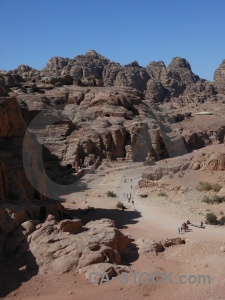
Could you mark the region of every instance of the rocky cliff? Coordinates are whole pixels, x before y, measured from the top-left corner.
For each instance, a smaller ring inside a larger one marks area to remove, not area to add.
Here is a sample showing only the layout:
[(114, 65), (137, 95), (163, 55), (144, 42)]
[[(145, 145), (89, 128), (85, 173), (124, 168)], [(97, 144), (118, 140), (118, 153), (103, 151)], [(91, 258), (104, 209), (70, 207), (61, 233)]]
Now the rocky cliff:
[(27, 139), (28, 144), (24, 146), (30, 151), (27, 151), (27, 157), (30, 162), (30, 168), (36, 171), (35, 176), (39, 190), (43, 192), (42, 195), (38, 195), (26, 177), (23, 164), (22, 152), (24, 135), (27, 128), (23, 118), (17, 101), (15, 97), (2, 97), (0, 100), (0, 169), (1, 186), (0, 193), (0, 202), (9, 199), (13, 199), (17, 200), (22, 199), (25, 201), (40, 197), (40, 200), (44, 200), (44, 190), (46, 189), (45, 184), (42, 180), (42, 175), (44, 171), (42, 165), (38, 168), (36, 167), (38, 158), (41, 154), (37, 152), (35, 137)]
[(17, 69), (10, 71), (10, 73), (19, 75), (34, 82), (39, 81), (43, 83), (53, 84), (57, 86), (65, 84), (72, 84), (73, 80), (81, 84), (91, 86), (127, 86), (135, 88), (140, 91), (145, 93), (145, 98), (150, 99), (155, 102), (169, 101), (171, 98), (185, 96), (179, 100), (184, 102), (193, 97), (195, 101), (205, 101), (210, 98), (215, 101), (215, 96), (219, 93), (224, 95), (224, 91), (222, 87), (224, 78), (224, 61), (215, 72), (214, 83), (212, 83), (200, 78), (192, 72), (189, 62), (183, 58), (175, 57), (167, 68), (162, 61), (156, 62), (150, 62), (145, 68), (140, 66), (136, 61), (123, 66), (108, 59), (91, 49), (86, 54), (77, 56), (73, 59), (58, 57), (51, 58), (43, 69), (39, 71), (28, 66), (20, 65)]
[[(42, 233), (49, 235), (49, 229), (55, 239), (59, 237), (65, 238), (55, 226), (55, 220), (51, 224), (37, 225), (45, 219), (40, 213), (44, 211), (45, 218), (51, 212), (59, 222), (63, 217), (63, 206), (46, 200), (47, 190), (45, 172), (55, 183), (66, 184), (71, 183), (86, 172), (91, 172), (98, 167), (103, 159), (118, 160), (145, 161), (146, 164), (153, 165), (155, 161), (178, 156), (182, 156), (197, 149), (212, 145), (224, 144), (225, 128), (225, 65), (224, 60), (215, 73), (213, 83), (200, 78), (192, 72), (190, 64), (183, 58), (175, 57), (167, 68), (162, 61), (149, 63), (146, 68), (140, 66), (136, 61), (124, 66), (109, 60), (92, 50), (73, 59), (53, 57), (41, 71), (21, 64), (16, 70), (0, 73), (0, 261), (4, 254), (12, 252), (20, 247), (35, 228), (40, 230), (33, 234), (31, 244), (38, 260), (39, 266), (46, 263), (42, 251), (50, 247), (46, 239), (46, 246), (41, 250), (37, 243), (42, 243)], [(205, 163), (209, 170), (224, 170), (224, 153), (212, 156)], [(156, 172), (147, 174), (147, 179), (159, 179), (163, 174), (163, 169)], [(35, 183), (35, 189), (27, 178), (24, 168), (24, 162)], [(105, 262), (105, 248), (97, 253), (98, 262)], [(182, 170), (192, 165), (189, 161), (169, 171)], [(50, 267), (55, 270), (54, 259), (59, 259), (58, 252), (54, 258), (50, 250)], [(69, 270), (72, 266), (66, 249), (65, 254)], [(75, 238), (77, 242), (71, 253), (80, 247), (80, 240)], [(194, 161), (193, 168), (204, 166)], [(77, 252), (77, 268), (80, 258), (81, 252)], [(112, 246), (109, 250), (113, 253), (118, 250)], [(114, 274), (115, 270), (112, 265), (107, 265)], [(56, 244), (56, 248), (61, 252), (61, 245)], [(38, 150), (40, 144), (44, 145), (42, 151)], [(68, 239), (64, 242), (68, 245), (72, 242)], [(27, 158), (23, 161), (23, 152)], [(41, 237), (34, 237), (39, 232)], [(89, 256), (89, 249), (84, 251)], [(96, 257), (91, 257), (92, 263)], [(114, 263), (113, 258), (109, 263)]]
[(218, 110), (213, 113), (218, 117), (196, 116), (192, 114), (212, 107), (214, 111), (218, 103), (223, 104), (225, 95), (223, 88), (224, 82), (224, 61), (215, 72), (214, 82), (210, 82), (200, 78), (192, 72), (189, 62), (183, 58), (175, 57), (167, 68), (162, 61), (149, 63), (146, 68), (139, 66), (136, 61), (124, 66), (113, 62), (92, 50), (83, 55), (77, 56), (73, 59), (56, 57), (52, 58), (43, 69), (39, 71), (27, 66), (21, 65), (16, 69), (7, 73), (1, 74), (1, 93), (9, 92), (10, 96), (16, 97), (22, 110), (22, 114), (27, 125), (42, 111), (42, 119), (31, 130), (37, 135), (38, 139), (47, 149), (43, 155), (48, 166), (49, 175), (56, 176), (56, 166), (59, 162), (65, 165), (72, 164), (77, 170), (81, 167), (94, 165), (104, 158), (114, 159), (121, 158), (136, 161), (143, 161), (147, 158), (157, 160), (171, 156), (175, 156), (215, 143), (223, 143), (225, 127), (224, 117)]

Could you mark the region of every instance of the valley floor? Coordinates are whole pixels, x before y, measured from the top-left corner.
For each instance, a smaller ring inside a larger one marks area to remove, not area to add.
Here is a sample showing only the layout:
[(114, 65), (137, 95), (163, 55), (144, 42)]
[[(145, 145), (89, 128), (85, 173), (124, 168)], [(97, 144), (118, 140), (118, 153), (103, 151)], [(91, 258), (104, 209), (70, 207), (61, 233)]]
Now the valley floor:
[[(182, 178), (176, 177), (161, 180), (161, 188), (157, 185), (150, 188), (138, 188), (142, 173), (149, 167), (144, 167), (142, 163), (126, 163), (122, 162), (102, 165), (96, 173), (87, 175), (81, 179), (85, 185), (83, 189), (71, 194), (63, 196), (66, 201), (64, 205), (70, 210), (82, 209), (90, 205), (96, 209), (83, 216), (82, 220), (83, 224), (93, 219), (110, 218), (115, 220), (119, 229), (135, 241), (141, 238), (153, 239), (157, 241), (172, 237), (181, 237), (186, 239), (186, 244), (169, 247), (163, 252), (156, 255), (155, 252), (139, 255), (134, 251), (124, 255), (123, 262), (131, 266), (134, 271), (151, 275), (158, 271), (158, 285), (151, 281), (146, 284), (139, 282), (140, 273), (135, 284), (133, 274), (128, 275), (128, 284), (121, 282), (120, 278), (97, 286), (89, 283), (83, 275), (73, 272), (61, 275), (38, 275), (23, 283), (19, 288), (8, 295), (5, 299), (41, 299), (45, 300), (77, 299), (88, 300), (93, 298), (108, 299), (169, 299), (221, 299), (225, 299), (225, 252), (221, 252), (221, 247), (225, 245), (224, 236), (225, 230), (223, 226), (206, 225), (205, 229), (190, 227), (191, 231), (178, 234), (178, 229), (184, 221), (188, 220), (200, 226), (200, 222), (205, 220), (205, 213), (210, 210), (215, 210), (225, 211), (225, 204), (211, 205), (201, 202), (202, 194), (196, 190), (196, 186), (200, 180), (205, 180), (224, 183), (224, 177), (223, 172), (214, 172), (213, 176), (201, 171), (192, 171), (185, 173)], [(199, 275), (210, 275), (211, 283), (195, 282)], [(122, 201), (127, 208), (124, 212), (116, 208), (117, 201)], [(173, 285), (169, 280), (163, 282), (163, 274), (168, 274), (172, 272)], [(111, 198), (106, 196), (106, 192), (110, 190), (116, 193), (117, 197)], [(186, 276), (186, 284), (179, 283), (178, 278), (182, 275)], [(132, 195), (130, 204), (123, 193)], [(164, 192), (165, 196), (158, 196), (159, 192)], [(142, 277), (142, 281), (146, 282), (146, 277)]]

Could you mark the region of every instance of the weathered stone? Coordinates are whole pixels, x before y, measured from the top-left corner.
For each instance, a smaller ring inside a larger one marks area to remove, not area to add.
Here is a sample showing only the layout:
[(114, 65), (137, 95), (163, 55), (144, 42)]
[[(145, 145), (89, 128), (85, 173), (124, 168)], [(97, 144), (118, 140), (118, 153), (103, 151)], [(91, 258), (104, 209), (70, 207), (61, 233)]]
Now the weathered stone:
[(66, 232), (59, 230), (61, 222), (57, 225), (55, 221), (44, 222), (36, 231), (31, 234), (30, 248), (40, 268), (40, 272), (55, 273), (64, 273), (74, 268), (77, 269), (83, 269), (94, 264), (105, 263), (120, 264), (121, 260), (121, 254), (126, 250), (130, 243), (128, 237), (123, 235), (119, 230), (114, 227), (115, 223), (108, 219), (101, 219), (101, 220), (89, 222), (83, 227), (85, 230), (76, 235), (70, 234), (69, 236)]
[(145, 254), (151, 252), (160, 252), (164, 250), (164, 248), (162, 244), (150, 239), (146, 239), (143, 238), (139, 239), (138, 239), (136, 243), (138, 247), (138, 250), (139, 254)]
[(35, 227), (34, 222), (30, 221), (25, 221), (27, 222), (23, 222), (21, 225), (22, 228), (26, 230), (28, 234), (32, 233), (35, 229)]
[(78, 220), (64, 220), (59, 223), (59, 227), (60, 231), (64, 232), (68, 232), (72, 234), (76, 234), (80, 232), (81, 232), (82, 228), (82, 225), (81, 220), (77, 219)]

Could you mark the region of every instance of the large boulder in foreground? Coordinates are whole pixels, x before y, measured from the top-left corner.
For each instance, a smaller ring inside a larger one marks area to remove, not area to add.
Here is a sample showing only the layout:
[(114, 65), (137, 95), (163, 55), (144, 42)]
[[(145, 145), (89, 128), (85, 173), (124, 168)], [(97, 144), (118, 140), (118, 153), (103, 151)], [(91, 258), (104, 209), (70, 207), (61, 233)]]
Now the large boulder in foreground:
[[(69, 230), (63, 231), (62, 224), (66, 223), (68, 228), (68, 221), (69, 221), (77, 225), (80, 220), (65, 220), (58, 224), (55, 220), (48, 220), (44, 223), (37, 226), (37, 230), (30, 235), (30, 249), (39, 267), (39, 274), (51, 274), (56, 273), (61, 274), (69, 271), (73, 269), (80, 270), (84, 273), (94, 264), (105, 263), (115, 265), (121, 264), (121, 254), (125, 252), (130, 242), (129, 238), (121, 233), (118, 229), (115, 228), (115, 223), (108, 219), (100, 219), (102, 220), (93, 221), (88, 223), (83, 227), (81, 232), (77, 234), (70, 233)], [(114, 271), (110, 273), (114, 274), (115, 268), (113, 268)]]

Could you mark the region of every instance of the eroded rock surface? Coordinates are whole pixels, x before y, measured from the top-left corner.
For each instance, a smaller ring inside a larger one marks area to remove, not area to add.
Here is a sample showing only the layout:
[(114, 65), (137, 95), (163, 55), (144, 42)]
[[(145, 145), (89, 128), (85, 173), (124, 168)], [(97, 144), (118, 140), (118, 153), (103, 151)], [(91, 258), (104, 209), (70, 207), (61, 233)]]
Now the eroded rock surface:
[[(59, 161), (64, 166), (70, 164), (78, 171), (80, 167), (88, 167), (98, 165), (101, 160), (105, 158), (113, 159), (122, 158), (135, 161), (143, 161), (148, 157), (157, 160), (182, 155), (187, 152), (213, 144), (224, 142), (225, 125), (224, 114), (216, 109), (218, 103), (223, 103), (224, 92), (222, 87), (224, 79), (223, 69), (224, 61), (215, 72), (214, 82), (210, 82), (200, 78), (192, 72), (189, 62), (183, 58), (175, 57), (167, 68), (162, 61), (156, 62), (150, 62), (146, 68), (140, 66), (136, 61), (123, 66), (108, 59), (91, 49), (86, 54), (77, 56), (73, 59), (57, 57), (51, 58), (45, 67), (39, 71), (21, 64), (17, 69), (1, 74), (1, 93), (9, 92), (10, 96), (15, 96), (20, 104), (22, 115), (27, 125), (40, 113), (44, 112), (37, 126), (33, 126), (32, 130), (37, 136), (39, 141), (45, 145), (44, 158), (48, 165), (48, 174), (54, 177), (60, 172), (56, 167)], [(212, 106), (212, 116), (198, 116), (193, 114), (205, 109)]]
[[(30, 249), (35, 257), (38, 265), (40, 274), (46, 273), (50, 274), (55, 273), (64, 273), (73, 269), (80, 270), (80, 272), (87, 273), (90, 268), (94, 266), (96, 271), (100, 272), (106, 268), (112, 271), (112, 277), (116, 270), (117, 266), (121, 264), (121, 254), (125, 252), (131, 242), (128, 237), (123, 235), (115, 226), (114, 222), (108, 219), (102, 219), (95, 221), (89, 222), (74, 234), (70, 230), (65, 231), (65, 226), (62, 226), (65, 222), (78, 223), (78, 220), (65, 220), (58, 224), (55, 220), (51, 220), (39, 225), (36, 230), (30, 236)], [(102, 263), (107, 263), (106, 265)]]

